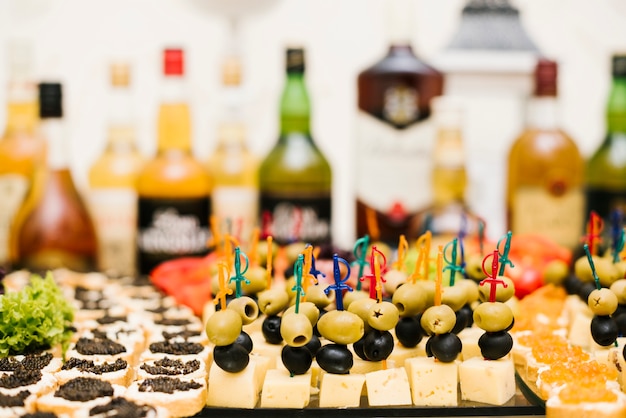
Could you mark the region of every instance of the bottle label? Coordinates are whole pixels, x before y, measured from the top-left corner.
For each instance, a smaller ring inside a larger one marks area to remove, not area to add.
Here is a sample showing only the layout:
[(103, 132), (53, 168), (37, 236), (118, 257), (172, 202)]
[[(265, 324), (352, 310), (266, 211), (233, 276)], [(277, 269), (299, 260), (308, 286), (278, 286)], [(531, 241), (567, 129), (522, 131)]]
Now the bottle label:
[(137, 209), (137, 196), (135, 191), (124, 188), (111, 188), (109, 189), (92, 189), (88, 194), (88, 200), (90, 211), (98, 234), (98, 267), (100, 271), (116, 275), (135, 276), (135, 256)]
[(16, 174), (6, 174), (0, 176), (0, 196), (3, 196), (0, 200), (0, 265), (8, 264), (9, 258), (9, 240), (12, 223), (17, 212), (25, 197), (28, 187), (28, 179), (24, 176)]
[(407, 233), (412, 217), (421, 209), (428, 206), (432, 199), (431, 181), (432, 159), (435, 135), (434, 126), (428, 119), (419, 123), (415, 123), (404, 129), (399, 129), (388, 123), (383, 122), (364, 112), (359, 112), (357, 119), (356, 176), (357, 218), (357, 234), (361, 236), (369, 232), (365, 220), (365, 211), (370, 210), (376, 212), (382, 239), (396, 242), (400, 233)]
[(515, 190), (513, 199), (511, 225), (512, 231), (517, 234), (541, 234), (551, 239), (558, 244), (571, 249), (580, 244), (584, 213), (584, 195), (582, 189), (576, 188), (565, 189), (558, 185), (551, 185), (548, 189), (541, 187), (521, 187)]
[(189, 256), (201, 256), (208, 253), (208, 244), (211, 237), (209, 226), (210, 203), (208, 197), (178, 199), (174, 198), (151, 198), (139, 197), (138, 202), (138, 227), (137, 244), (138, 266), (140, 274), (147, 274), (160, 263), (175, 258)]
[(257, 225), (258, 207), (258, 192), (255, 188), (249, 187), (225, 187), (220, 186), (213, 189), (211, 193), (211, 205), (213, 210), (213, 214), (219, 220), (221, 232), (229, 234), (237, 238), (240, 243), (247, 242), (250, 240), (253, 229)]
[(262, 193), (260, 198), (263, 234), (272, 236), (277, 243), (282, 245), (298, 241), (309, 243), (313, 245), (331, 243), (331, 199), (329, 194), (301, 197), (292, 197), (286, 198), (273, 193)]

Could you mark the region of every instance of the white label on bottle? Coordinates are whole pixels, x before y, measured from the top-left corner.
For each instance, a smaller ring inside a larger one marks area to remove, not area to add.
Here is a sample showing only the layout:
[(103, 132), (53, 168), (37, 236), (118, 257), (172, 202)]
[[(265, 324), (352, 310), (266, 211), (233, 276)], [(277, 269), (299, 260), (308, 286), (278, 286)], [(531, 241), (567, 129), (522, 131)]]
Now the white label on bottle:
[(218, 220), (221, 233), (228, 233), (238, 238), (239, 242), (247, 242), (250, 240), (253, 228), (257, 225), (258, 203), (258, 191), (251, 187), (233, 187), (222, 186), (216, 187), (212, 190), (212, 206), (213, 214)]
[(8, 261), (9, 255), (9, 239), (11, 227), (16, 213), (25, 197), (28, 187), (28, 179), (21, 175), (13, 174), (0, 175), (0, 264), (4, 264)]
[(584, 219), (584, 194), (581, 188), (572, 188), (555, 194), (542, 187), (521, 187), (515, 191), (512, 211), (511, 227), (514, 234), (540, 234), (567, 248), (574, 248), (579, 245)]
[(380, 212), (386, 213), (397, 203), (409, 214), (425, 207), (430, 203), (432, 195), (431, 178), (434, 137), (434, 128), (430, 120), (414, 124), (404, 129), (398, 129), (387, 123), (383, 122), (364, 112), (359, 112), (357, 123), (356, 167), (356, 191), (358, 199)]
[(88, 195), (89, 206), (97, 231), (99, 244), (98, 265), (99, 269), (103, 271), (121, 275), (135, 275), (135, 252), (137, 205), (137, 196), (134, 191), (123, 188), (111, 188), (109, 189), (95, 189), (90, 191)]

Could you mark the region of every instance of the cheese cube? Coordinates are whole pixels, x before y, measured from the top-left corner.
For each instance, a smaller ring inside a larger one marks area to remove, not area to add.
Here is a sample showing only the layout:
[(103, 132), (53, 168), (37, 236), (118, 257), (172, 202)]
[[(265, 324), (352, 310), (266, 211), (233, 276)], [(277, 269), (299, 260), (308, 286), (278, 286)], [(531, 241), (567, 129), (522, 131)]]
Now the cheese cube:
[(478, 327), (472, 327), (470, 328), (466, 328), (461, 331), (458, 336), (462, 343), (462, 349), (460, 359), (462, 360), (466, 360), (473, 357), (483, 357), (478, 342), (479, 338), (486, 332)]
[[(382, 361), (372, 361), (364, 360), (355, 355), (353, 359), (353, 365), (349, 372), (359, 374), (364, 374), (375, 371), (382, 370), (384, 367)], [(395, 367), (395, 361), (386, 360), (386, 365), (389, 369)]]
[(276, 408), (295, 408), (299, 409), (303, 408), (309, 404), (310, 396), (310, 385), (311, 379), (310, 372), (300, 375), (290, 376), (290, 373), (285, 369), (274, 369), (267, 372), (263, 386), (261, 398), (261, 407)]
[(319, 395), (319, 406), (323, 408), (330, 407), (358, 407), (360, 403), (361, 394), (366, 375), (360, 374), (340, 374), (324, 373), (322, 377)]
[(423, 406), (454, 406), (458, 405), (458, 367), (457, 362), (444, 363), (435, 360), (434, 357), (411, 358), (405, 362), (405, 366), (410, 382), (413, 404)]
[(272, 359), (264, 356), (259, 355), (251, 354), (249, 358), (251, 363), (254, 362), (256, 366), (255, 369), (255, 376), (257, 387), (261, 388), (263, 385), (267, 371), (272, 368)]
[(571, 345), (578, 346), (585, 349), (590, 347), (593, 340), (590, 329), (592, 318), (593, 317), (583, 312), (577, 312), (575, 315), (570, 325), (569, 330), (568, 339)]
[(494, 405), (503, 405), (513, 397), (516, 389), (515, 380), (515, 369), (513, 360), (510, 358), (495, 360), (486, 360), (475, 357), (462, 362), (459, 366), (459, 376), (462, 399)]
[(283, 344), (271, 344), (266, 341), (263, 335), (262, 331), (254, 331), (249, 334), (253, 342), (253, 348), (252, 353), (260, 355), (274, 359), (270, 368), (275, 368), (277, 363), (277, 358), (280, 362), (280, 357), (282, 352)]
[(366, 373), (365, 378), (369, 406), (407, 405), (411, 405), (412, 401), (410, 388), (406, 371), (404, 367), (400, 367)]
[(258, 377), (256, 369), (257, 365), (255, 361), (251, 361), (243, 371), (236, 373), (227, 372), (216, 365), (213, 365), (210, 370), (207, 402), (207, 406), (230, 407), (251, 409), (255, 407), (258, 401), (260, 389), (257, 382)]
[(395, 367), (399, 367), (404, 366), (404, 363), (407, 359), (417, 357), (426, 357), (425, 345), (428, 338), (423, 338), (417, 346), (411, 348), (403, 346), (402, 344), (397, 341), (395, 342), (393, 351), (388, 358), (388, 360), (393, 360), (395, 363)]

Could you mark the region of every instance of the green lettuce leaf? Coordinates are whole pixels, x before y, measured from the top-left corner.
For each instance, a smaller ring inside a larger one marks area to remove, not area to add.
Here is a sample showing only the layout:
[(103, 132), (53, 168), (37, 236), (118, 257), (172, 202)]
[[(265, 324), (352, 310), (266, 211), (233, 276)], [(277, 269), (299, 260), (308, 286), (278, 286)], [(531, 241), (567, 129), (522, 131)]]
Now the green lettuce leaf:
[(64, 346), (68, 343), (73, 331), (72, 324), (74, 314), (73, 307), (65, 298), (60, 289), (55, 282), (49, 271), (45, 279), (36, 274), (31, 277), (30, 284), (19, 291), (6, 293), (0, 296), (0, 357), (4, 357), (40, 349), (45, 349), (60, 344)]

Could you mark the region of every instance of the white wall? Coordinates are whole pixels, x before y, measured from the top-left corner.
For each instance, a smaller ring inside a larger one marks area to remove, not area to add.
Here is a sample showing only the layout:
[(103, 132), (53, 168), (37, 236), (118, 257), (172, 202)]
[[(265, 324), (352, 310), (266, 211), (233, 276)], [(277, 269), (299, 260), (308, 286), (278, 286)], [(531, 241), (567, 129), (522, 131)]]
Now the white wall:
[[(333, 165), (337, 189), (334, 207), (336, 215), (335, 235), (343, 245), (350, 245), (351, 199), (342, 195), (350, 192), (351, 170), (351, 145), (355, 104), (355, 80), (359, 71), (379, 58), (386, 50), (382, 0), (0, 0), (0, 46), (10, 37), (29, 38), (35, 43), (38, 77), (59, 78), (65, 83), (67, 116), (71, 124), (72, 165), (78, 185), (85, 188), (87, 168), (103, 147), (106, 115), (107, 65), (111, 58), (129, 56), (133, 64), (140, 148), (151, 155), (155, 147), (155, 120), (160, 72), (160, 53), (164, 46), (182, 45), (187, 51), (191, 101), (194, 114), (194, 148), (199, 158), (205, 158), (214, 146), (220, 55), (230, 32), (223, 10), (246, 10), (240, 30), (249, 100), (250, 147), (263, 156), (276, 140), (278, 119), (277, 104), (283, 78), (283, 47), (289, 43), (298, 42), (306, 44), (308, 64), (307, 76), (314, 107), (313, 131), (315, 138)], [(604, 105), (610, 80), (610, 54), (626, 50), (626, 3), (622, 0), (518, 0), (513, 3), (520, 9), (526, 29), (542, 51), (560, 62), (560, 92), (563, 126), (578, 142), (582, 152), (587, 156), (598, 146), (604, 131)], [(427, 60), (441, 52), (457, 25), (464, 0), (416, 0), (414, 46), (418, 54)], [(0, 106), (0, 126), (4, 126), (4, 109)], [(5, 66), (0, 65), (0, 80), (5, 79)], [(0, 88), (0, 103), (5, 101), (5, 91)], [(0, 64), (6, 51), (0, 48)], [(487, 217), (502, 214), (480, 214)], [(509, 143), (514, 138), (501, 138)]]

